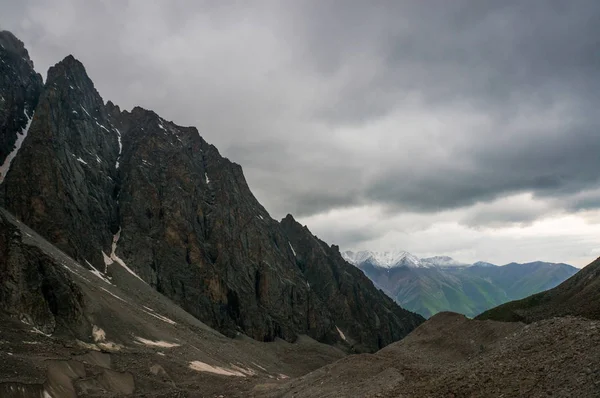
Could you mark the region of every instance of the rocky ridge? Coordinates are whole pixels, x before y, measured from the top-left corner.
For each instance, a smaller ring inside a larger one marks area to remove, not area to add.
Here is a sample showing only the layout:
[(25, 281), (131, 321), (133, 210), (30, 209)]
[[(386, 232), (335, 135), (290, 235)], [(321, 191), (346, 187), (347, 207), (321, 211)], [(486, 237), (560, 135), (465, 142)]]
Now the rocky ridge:
[[(104, 103), (82, 64), (70, 55), (50, 69), (26, 138), (0, 189), (1, 201), (10, 212), (78, 262), (108, 277), (123, 268), (174, 301), (191, 314), (229, 336), (243, 333), (262, 342), (279, 338), (292, 342), (302, 333), (320, 341), (373, 351), (404, 336), (424, 319), (420, 316), (404, 311), (381, 293), (366, 278), (354, 275), (344, 280), (325, 280), (335, 287), (331, 292), (309, 288), (312, 281), (299, 265), (282, 225), (271, 218), (250, 191), (240, 166), (221, 156), (217, 149), (206, 142), (195, 128), (179, 126), (140, 106), (126, 112), (110, 102)], [(311, 269), (327, 269), (329, 259), (314, 257)], [(353, 289), (340, 288), (342, 283), (348, 283), (370, 298), (364, 302), (357, 299)], [(344, 313), (330, 307), (333, 299), (350, 303)], [(371, 317), (375, 309), (388, 313), (380, 323)], [(342, 338), (339, 325), (357, 323)], [(357, 319), (371, 319), (369, 323), (358, 323)], [(315, 286), (322, 281), (314, 279)]]
[(33, 116), (43, 84), (41, 76), (35, 72), (33, 64), (23, 43), (11, 33), (6, 31), (0, 31), (0, 183), (4, 179), (10, 164), (9, 156), (19, 144), (18, 139), (23, 136), (29, 121)]

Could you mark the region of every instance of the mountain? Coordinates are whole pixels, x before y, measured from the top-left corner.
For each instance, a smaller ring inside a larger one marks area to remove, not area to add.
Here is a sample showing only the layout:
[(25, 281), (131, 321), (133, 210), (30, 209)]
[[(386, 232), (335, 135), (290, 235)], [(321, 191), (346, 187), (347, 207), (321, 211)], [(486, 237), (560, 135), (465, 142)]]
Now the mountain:
[(27, 132), (28, 126), (37, 105), (38, 99), (43, 86), (42, 76), (35, 72), (33, 64), (23, 43), (11, 33), (6, 31), (0, 31), (0, 184), (4, 179), (8, 168)]
[[(356, 253), (344, 252), (345, 259), (360, 269), (381, 289), (403, 307), (427, 317), (442, 311), (449, 311), (461, 313), (471, 317), (508, 301), (524, 297), (554, 287), (577, 272), (576, 268), (569, 265), (540, 262), (522, 264), (512, 263), (502, 266), (496, 266), (490, 263), (480, 262), (471, 265), (457, 261), (447, 256), (440, 256), (420, 259), (405, 252), (396, 256), (365, 251)], [(408, 264), (403, 258), (412, 258)], [(386, 262), (379, 259), (392, 259)]]
[[(123, 270), (172, 300), (184, 310), (225, 335), (233, 337), (241, 333), (260, 341), (273, 341), (278, 338), (293, 342), (302, 334), (328, 344), (340, 344), (350, 350), (374, 351), (404, 336), (424, 320), (421, 316), (403, 310), (347, 264), (333, 251), (321, 256), (307, 256), (301, 267), (292, 240), (282, 223), (272, 219), (250, 191), (240, 166), (221, 156), (218, 150), (203, 139), (194, 127), (183, 127), (162, 118), (152, 111), (137, 107), (125, 112), (110, 101), (104, 102), (82, 64), (71, 55), (49, 69), (46, 81), (38, 96), (26, 103), (37, 104), (28, 115), (33, 115), (26, 137), (16, 155), (0, 188), (0, 203), (21, 222), (30, 227), (79, 264), (107, 279)], [(9, 120), (17, 120), (23, 109), (13, 106)], [(19, 66), (23, 60), (14, 56), (2, 61)], [(22, 86), (21, 81), (15, 80), (3, 95)]]
[(445, 267), (466, 267), (472, 264), (463, 263), (452, 258), (448, 256), (433, 256), (435, 257), (424, 258), (420, 259), (421, 263), (428, 266)]
[(74, 260), (4, 210), (0, 209), (0, 328), (2, 335), (0, 357), (0, 398), (37, 397), (52, 398), (145, 396), (150, 397), (184, 397), (221, 395), (226, 391), (228, 397), (249, 397), (255, 383), (298, 376), (345, 356), (341, 348), (320, 343), (302, 334), (293, 344), (280, 339), (269, 343), (256, 341), (240, 334), (234, 339), (222, 335), (197, 319), (123, 267), (114, 267), (110, 276)]
[(368, 263), (373, 266), (388, 269), (406, 266), (407, 267), (420, 267), (424, 266), (418, 258), (411, 254), (405, 251), (380, 252), (364, 251), (353, 252), (351, 251), (345, 251), (342, 255), (344, 259), (352, 264), (364, 264)]
[(552, 289), (515, 301), (510, 302), (489, 310), (478, 316), (478, 319), (490, 319), (506, 321), (533, 322), (554, 317), (573, 316), (579, 316), (591, 319), (600, 319), (600, 257), (582, 269), (576, 274)]

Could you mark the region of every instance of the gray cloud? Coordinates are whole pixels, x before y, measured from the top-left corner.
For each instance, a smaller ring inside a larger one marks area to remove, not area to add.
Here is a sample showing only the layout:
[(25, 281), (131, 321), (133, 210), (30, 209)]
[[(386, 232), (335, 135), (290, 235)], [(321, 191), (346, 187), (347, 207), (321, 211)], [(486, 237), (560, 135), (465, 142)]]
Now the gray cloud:
[[(405, 212), (435, 214), (453, 209), (467, 209), (456, 222), (478, 227), (530, 222), (555, 213), (599, 209), (600, 121), (597, 110), (600, 102), (600, 3), (594, 0), (562, 1), (388, 1), (218, 2), (182, 0), (173, 2), (44, 0), (0, 1), (0, 26), (12, 31), (24, 41), (41, 72), (71, 52), (84, 63), (102, 96), (128, 109), (139, 104), (179, 123), (197, 126), (203, 137), (218, 147), (224, 155), (241, 164), (256, 196), (276, 218), (289, 212), (305, 218), (355, 206), (384, 208), (384, 217)], [(524, 192), (547, 204), (532, 211), (480, 207)], [(386, 231), (357, 227), (345, 234), (331, 232), (329, 236), (342, 246), (379, 239)]]

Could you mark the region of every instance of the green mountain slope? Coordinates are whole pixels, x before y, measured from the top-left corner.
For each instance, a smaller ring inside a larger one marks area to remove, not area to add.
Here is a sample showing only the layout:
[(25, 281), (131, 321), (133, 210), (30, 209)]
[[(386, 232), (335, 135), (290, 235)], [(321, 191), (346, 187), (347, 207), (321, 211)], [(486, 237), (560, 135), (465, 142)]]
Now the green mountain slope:
[(385, 268), (376, 266), (367, 261), (357, 266), (380, 288), (405, 308), (427, 317), (443, 311), (453, 311), (473, 317), (493, 307), (554, 287), (577, 272), (577, 269), (569, 265), (538, 262), (523, 264), (512, 263), (504, 266), (477, 265), (466, 267), (405, 267)]
[(554, 288), (519, 300), (510, 302), (489, 310), (477, 317), (483, 320), (488, 319), (504, 321), (520, 321), (528, 323), (550, 318), (569, 315), (586, 317), (592, 319), (600, 319), (600, 257), (579, 272)]

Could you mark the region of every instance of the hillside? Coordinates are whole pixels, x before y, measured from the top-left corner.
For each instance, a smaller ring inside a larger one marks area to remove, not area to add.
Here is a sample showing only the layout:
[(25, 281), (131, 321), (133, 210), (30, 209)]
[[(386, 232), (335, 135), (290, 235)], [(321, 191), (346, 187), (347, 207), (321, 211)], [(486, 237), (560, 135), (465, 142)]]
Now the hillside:
[(519, 299), (554, 287), (577, 272), (577, 268), (561, 263), (536, 262), (520, 264), (512, 263), (501, 266), (480, 262), (473, 264), (466, 264), (445, 256), (422, 259), (403, 251), (388, 255), (369, 252), (344, 252), (345, 258), (357, 266), (379, 287), (403, 307), (427, 317), (442, 311), (458, 312), (473, 317), (489, 309), (511, 300)]
[(585, 267), (575, 275), (554, 288), (531, 296), (521, 300), (510, 302), (489, 310), (478, 316), (477, 319), (488, 319), (506, 321), (520, 321), (529, 323), (554, 317), (569, 316), (579, 316), (591, 319), (600, 319), (600, 257)]
[(255, 387), (255, 396), (307, 398), (312, 397), (400, 397), (409, 398), (432, 397), (471, 397), (476, 398), (499, 397), (572, 397), (591, 398), (598, 397), (600, 378), (600, 322), (570, 317), (545, 320), (531, 324), (471, 320), (456, 313), (438, 313), (404, 339), (385, 348), (373, 355), (352, 355), (296, 379), (265, 383)]
[(199, 390), (211, 397), (227, 391), (229, 396), (246, 397), (255, 382), (299, 376), (342, 357), (347, 347), (340, 343), (338, 348), (319, 343), (303, 334), (293, 344), (280, 339), (270, 343), (259, 342), (240, 334), (234, 339), (226, 337), (199, 321), (123, 267), (113, 267), (110, 277), (77, 262), (0, 208), (0, 318), (1, 332), (0, 348), (0, 397), (30, 397), (73, 398), (79, 396), (122, 396), (173, 397), (194, 396)]

